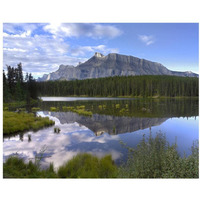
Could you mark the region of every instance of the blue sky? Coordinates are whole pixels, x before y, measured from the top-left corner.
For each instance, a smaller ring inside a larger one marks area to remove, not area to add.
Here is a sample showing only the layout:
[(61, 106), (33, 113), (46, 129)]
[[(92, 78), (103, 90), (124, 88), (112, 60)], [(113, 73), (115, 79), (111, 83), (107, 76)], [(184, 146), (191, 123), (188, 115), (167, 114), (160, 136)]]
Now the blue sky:
[(35, 78), (39, 77), (46, 73), (52, 72), (57, 70), (60, 64), (68, 64), (77, 66), (78, 62), (83, 62), (93, 56), (95, 52), (99, 52), (105, 55), (109, 53), (118, 53), (126, 55), (130, 55), (149, 60), (159, 62), (171, 70), (178, 71), (188, 71), (199, 72), (199, 58), (198, 46), (199, 42), (198, 23), (61, 23), (3, 23), (3, 66), (5, 70), (7, 65), (15, 66), (20, 62), (22, 62), (24, 72), (31, 72)]

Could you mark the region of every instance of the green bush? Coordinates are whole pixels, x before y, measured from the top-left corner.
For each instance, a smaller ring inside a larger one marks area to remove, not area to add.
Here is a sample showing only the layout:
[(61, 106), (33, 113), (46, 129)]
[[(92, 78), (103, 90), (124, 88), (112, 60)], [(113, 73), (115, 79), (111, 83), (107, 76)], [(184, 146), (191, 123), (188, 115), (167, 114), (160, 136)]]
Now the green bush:
[(117, 168), (116, 167), (110, 155), (106, 156), (101, 159), (100, 159), (95, 156), (89, 155), (91, 154), (79, 154), (76, 156), (66, 164), (62, 166), (59, 168), (57, 174), (54, 170), (54, 167), (52, 163), (50, 164), (48, 168), (44, 170), (40, 169), (40, 164), (36, 161), (34, 162), (30, 161), (26, 164), (23, 159), (16, 156), (13, 156), (7, 159), (5, 163), (3, 165), (3, 177), (6, 178), (111, 178), (116, 177)]
[(117, 169), (113, 162), (111, 158), (111, 156), (105, 156), (104, 158), (100, 159), (94, 156), (84, 153), (86, 154), (79, 154), (67, 163), (59, 168), (58, 171), (58, 177), (63, 178), (111, 178), (116, 176), (116, 171)]
[(118, 173), (119, 178), (199, 178), (199, 168), (198, 170), (199, 163), (199, 159), (198, 157), (199, 153), (198, 142), (194, 143), (192, 147), (192, 153), (190, 156), (182, 158), (178, 153), (176, 143), (170, 146), (167, 141), (165, 135), (158, 133), (155, 138), (152, 138), (151, 135), (147, 138), (143, 137), (142, 141), (138, 144), (136, 149), (129, 148), (129, 156), (128, 161), (119, 168)]
[(48, 168), (45, 170), (41, 170), (36, 164), (31, 161), (30, 161), (27, 163), (25, 163), (23, 159), (16, 156), (9, 157), (3, 165), (3, 177), (6, 178), (56, 178), (57, 176), (54, 170), (54, 168), (52, 164), (50, 164), (49, 168)]

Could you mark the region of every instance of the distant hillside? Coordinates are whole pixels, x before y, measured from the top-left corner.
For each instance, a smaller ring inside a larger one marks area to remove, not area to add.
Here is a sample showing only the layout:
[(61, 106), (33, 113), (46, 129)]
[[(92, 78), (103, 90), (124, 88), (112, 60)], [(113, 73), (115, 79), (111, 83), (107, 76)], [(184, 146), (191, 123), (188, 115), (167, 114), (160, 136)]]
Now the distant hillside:
[(59, 80), (64, 80), (87, 79), (104, 77), (117, 76), (124, 76), (145, 75), (170, 75), (174, 76), (193, 77), (198, 77), (198, 74), (191, 72), (178, 72), (169, 70), (160, 63), (150, 61), (131, 56), (122, 55), (114, 53), (109, 54), (105, 56), (99, 53), (95, 53), (95, 55), (85, 62), (80, 64), (75, 67), (71, 65), (60, 65), (58, 70), (49, 74), (45, 74), (42, 78), (38, 78), (38, 81)]
[(199, 78), (195, 77), (165, 76), (167, 75), (143, 75), (141, 76), (120, 76), (100, 78), (89, 79), (83, 80), (77, 80), (65, 81), (67, 80), (59, 81), (49, 81), (37, 82), (37, 87), (39, 92), (41, 96), (100, 96), (105, 97), (110, 96), (136, 96), (151, 97), (155, 96), (176, 97), (197, 97), (199, 89)]

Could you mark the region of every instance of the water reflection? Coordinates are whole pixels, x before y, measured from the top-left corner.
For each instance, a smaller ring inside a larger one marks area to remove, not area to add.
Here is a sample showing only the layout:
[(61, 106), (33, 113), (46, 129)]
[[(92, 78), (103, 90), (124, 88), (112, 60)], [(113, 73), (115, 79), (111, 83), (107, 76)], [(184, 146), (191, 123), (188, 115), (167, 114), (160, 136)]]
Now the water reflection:
[[(47, 167), (51, 161), (56, 168), (65, 163), (78, 153), (87, 152), (101, 157), (107, 154), (111, 154), (113, 159), (117, 164), (127, 159), (127, 149), (121, 146), (119, 141), (122, 141), (130, 147), (136, 147), (142, 138), (143, 134), (148, 135), (151, 130), (153, 138), (158, 131), (160, 131), (165, 134), (168, 141), (171, 144), (177, 141), (178, 149), (179, 153), (189, 155), (193, 141), (199, 138), (198, 131), (199, 122), (198, 113), (198, 100), (187, 99), (185, 100), (127, 100), (101, 101), (70, 102), (44, 102), (39, 106), (43, 111), (36, 114), (44, 117), (47, 116), (55, 121), (55, 125), (35, 132), (30, 131), (26, 133), (21, 133), (15, 136), (8, 137), (4, 137), (3, 149), (3, 157), (4, 161), (9, 156), (17, 153), (27, 161), (34, 158), (45, 146), (44, 158), (41, 163), (42, 167)], [(72, 112), (64, 112), (62, 109), (63, 106), (79, 106), (84, 105), (86, 110), (92, 111), (93, 115), (90, 117), (83, 116)], [(58, 108), (58, 112), (49, 112), (51, 106)], [(56, 134), (54, 128), (61, 129)]]
[[(198, 116), (196, 119), (192, 118), (188, 118), (156, 119), (143, 119), (107, 116), (103, 116), (95, 115), (93, 118), (80, 116), (74, 113), (41, 112), (37, 113), (42, 116), (48, 116), (55, 121), (55, 126), (40, 130), (36, 132), (29, 132), (8, 138), (4, 138), (4, 152), (3, 154), (4, 160), (9, 156), (17, 153), (27, 161), (34, 158), (38, 152), (46, 146), (46, 149), (44, 154), (44, 158), (41, 162), (41, 167), (47, 167), (52, 162), (54, 163), (55, 169), (69, 160), (78, 153), (85, 152), (101, 157), (107, 154), (111, 154), (113, 159), (117, 164), (127, 159), (127, 150), (120, 145), (119, 141), (122, 141), (131, 147), (136, 147), (139, 142), (142, 138), (143, 134), (149, 134), (149, 126), (151, 127), (152, 135), (155, 136), (155, 133), (161, 130), (166, 134), (167, 139), (170, 143), (174, 143), (177, 137), (178, 150), (182, 155), (191, 153), (189, 149), (195, 139), (198, 139)], [(54, 127), (60, 127), (60, 133), (55, 135), (54, 131)], [(96, 134), (103, 129), (105, 133), (97, 137)], [(113, 125), (116, 125), (116, 134), (112, 132)], [(125, 130), (124, 134), (121, 133)], [(142, 130), (139, 128), (145, 128)], [(111, 134), (108, 134), (110, 130)]]
[(90, 117), (82, 116), (72, 112), (44, 112), (44, 115), (49, 115), (55, 117), (59, 120), (61, 124), (77, 122), (81, 125), (85, 126), (91, 130), (93, 131), (96, 136), (102, 135), (103, 133), (107, 133), (111, 135), (134, 132), (135, 131), (140, 130), (154, 126), (160, 125), (161, 124), (169, 118), (145, 118), (127, 117), (121, 116), (123, 117), (116, 116), (104, 115), (94, 114)]
[(10, 155), (16, 154), (16, 153), (22, 157), (27, 161), (34, 158), (37, 153), (46, 145), (47, 147), (44, 156), (44, 158), (41, 163), (43, 167), (48, 166), (49, 162), (54, 162), (55, 167), (62, 165), (78, 153), (82, 152), (86, 152), (94, 154), (101, 157), (107, 154), (111, 154), (114, 160), (119, 159), (121, 155), (121, 152), (112, 147), (111, 143), (116, 143), (117, 145), (119, 139), (117, 135), (112, 137), (106, 134), (100, 137), (96, 137), (91, 130), (84, 126), (81, 126), (77, 123), (60, 124), (58, 118), (57, 121), (54, 117), (50, 117), (56, 121), (56, 127), (58, 124), (61, 130), (59, 134), (54, 134), (54, 127), (50, 127), (46, 129), (40, 130), (36, 132), (29, 132), (23, 135), (23, 141), (20, 135), (14, 137), (8, 138), (4, 138), (4, 160)]

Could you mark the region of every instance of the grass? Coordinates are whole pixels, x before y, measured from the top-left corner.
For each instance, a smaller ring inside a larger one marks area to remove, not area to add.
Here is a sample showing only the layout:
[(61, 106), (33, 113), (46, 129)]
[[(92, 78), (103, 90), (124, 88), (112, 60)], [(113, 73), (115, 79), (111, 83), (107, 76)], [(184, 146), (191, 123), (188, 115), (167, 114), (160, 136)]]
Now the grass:
[(28, 130), (33, 130), (35, 131), (41, 128), (53, 125), (55, 122), (51, 120), (50, 121), (48, 117), (37, 117), (32, 113), (27, 113), (23, 112), (17, 113), (8, 111), (4, 111), (3, 114), (3, 134), (6, 135), (13, 134), (18, 132), (22, 132)]
[[(10, 109), (14, 109), (14, 108), (27, 106), (27, 102), (25, 101), (12, 101), (14, 102), (5, 103), (4, 101), (3, 106), (4, 107), (8, 107)], [(34, 105), (34, 104), (38, 103), (38, 100), (31, 99), (30, 104), (30, 105)]]

